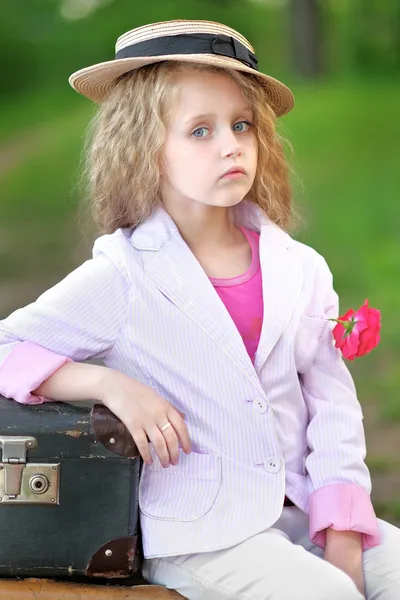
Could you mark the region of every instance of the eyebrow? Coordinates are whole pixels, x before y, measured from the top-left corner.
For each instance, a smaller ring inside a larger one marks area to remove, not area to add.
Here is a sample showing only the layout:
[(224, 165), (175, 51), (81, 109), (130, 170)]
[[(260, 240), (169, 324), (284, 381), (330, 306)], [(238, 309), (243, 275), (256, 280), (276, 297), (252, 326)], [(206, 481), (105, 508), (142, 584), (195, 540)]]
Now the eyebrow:
[[(184, 121), (184, 125), (188, 125), (194, 122), (201, 121), (204, 119), (207, 119), (212, 118), (216, 116), (215, 113), (206, 113), (202, 114), (194, 115)], [(248, 113), (253, 114), (253, 110), (249, 107), (242, 106), (237, 112), (239, 114), (244, 113)]]
[(215, 116), (215, 114), (211, 113), (205, 113), (203, 114), (195, 115), (190, 117), (184, 121), (185, 124), (189, 124), (195, 121), (199, 121)]

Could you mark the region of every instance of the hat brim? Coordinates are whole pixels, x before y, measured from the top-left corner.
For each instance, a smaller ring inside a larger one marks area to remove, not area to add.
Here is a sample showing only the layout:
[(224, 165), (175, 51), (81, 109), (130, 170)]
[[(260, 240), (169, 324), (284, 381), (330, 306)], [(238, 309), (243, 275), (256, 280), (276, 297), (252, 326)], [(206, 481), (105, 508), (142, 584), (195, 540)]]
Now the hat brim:
[(243, 64), (232, 58), (207, 54), (189, 55), (185, 54), (179, 55), (175, 54), (152, 57), (144, 57), (124, 58), (100, 63), (78, 70), (70, 76), (69, 83), (77, 92), (97, 103), (101, 103), (106, 97), (115, 85), (118, 78), (126, 73), (146, 65), (166, 61), (174, 61), (203, 64), (223, 68), (232, 69), (251, 74), (257, 78), (265, 90), (268, 102), (273, 109), (277, 117), (287, 114), (294, 107), (294, 96), (287, 86), (272, 77), (255, 70)]

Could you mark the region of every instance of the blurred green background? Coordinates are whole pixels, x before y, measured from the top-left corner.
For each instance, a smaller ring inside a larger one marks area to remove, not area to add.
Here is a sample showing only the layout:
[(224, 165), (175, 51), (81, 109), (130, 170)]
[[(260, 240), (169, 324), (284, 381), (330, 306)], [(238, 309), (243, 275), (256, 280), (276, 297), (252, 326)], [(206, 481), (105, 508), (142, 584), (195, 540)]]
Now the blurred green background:
[(0, 58), (3, 76), (0, 99), (0, 318), (31, 301), (89, 256), (95, 232), (77, 216), (82, 200), (77, 184), (84, 131), (96, 107), (68, 87), (67, 78), (75, 70), (113, 57), (115, 39), (124, 31), (149, 22), (178, 18), (219, 20), (241, 31), (255, 45), (262, 69), (291, 86), (297, 102), (294, 111), (280, 122), (281, 133), (294, 145), (294, 155), (290, 159), (297, 175), (294, 185), (294, 200), (305, 216), (305, 225), (295, 236), (323, 253), (334, 274), (335, 286), (341, 298), (341, 312), (360, 306), (368, 296), (371, 306), (382, 310), (382, 343), (372, 354), (349, 364), (363, 405), (369, 452), (367, 460), (373, 475), (373, 498), (378, 514), (400, 524), (400, 217), (399, 200), (400, 116), (400, 1), (392, 0), (154, 0), (148, 3), (134, 0), (2, 0), (0, 31)]

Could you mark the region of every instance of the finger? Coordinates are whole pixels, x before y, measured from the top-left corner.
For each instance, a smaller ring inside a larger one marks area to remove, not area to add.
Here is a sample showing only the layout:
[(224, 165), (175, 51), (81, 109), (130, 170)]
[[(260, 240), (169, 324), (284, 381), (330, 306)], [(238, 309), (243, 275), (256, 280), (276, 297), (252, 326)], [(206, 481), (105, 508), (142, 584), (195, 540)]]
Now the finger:
[(161, 432), (164, 438), (166, 443), (171, 463), (175, 466), (178, 462), (179, 452), (178, 438), (172, 424), (163, 430), (161, 431), (161, 427), (165, 426), (166, 421), (164, 421), (163, 425), (159, 426)]
[(132, 435), (139, 452), (144, 462), (149, 465), (153, 463), (150, 451), (148, 439), (144, 430), (133, 431)]
[(187, 453), (191, 453), (191, 442), (186, 424), (180, 416), (175, 410), (168, 411), (168, 419), (173, 427), (181, 443), (182, 449)]
[(166, 441), (158, 426), (154, 425), (146, 429), (146, 432), (150, 440), (151, 441), (163, 467), (168, 467), (170, 464), (170, 458), (167, 446)]
[(186, 415), (185, 414), (184, 412), (183, 412), (179, 409), (175, 407), (174, 406), (174, 411), (175, 409), (182, 418), (183, 419), (184, 419)]

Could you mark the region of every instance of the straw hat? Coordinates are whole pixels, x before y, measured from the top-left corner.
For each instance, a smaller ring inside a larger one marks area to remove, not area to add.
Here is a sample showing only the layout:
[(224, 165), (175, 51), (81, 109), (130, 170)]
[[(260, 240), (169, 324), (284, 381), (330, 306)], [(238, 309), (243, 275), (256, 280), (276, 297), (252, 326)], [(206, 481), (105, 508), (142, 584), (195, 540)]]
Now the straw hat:
[(168, 60), (202, 64), (233, 69), (254, 75), (258, 78), (265, 91), (269, 103), (278, 117), (292, 110), (294, 102), (292, 93), (284, 84), (270, 76), (258, 71), (258, 62), (253, 48), (246, 38), (232, 28), (215, 22), (194, 20), (176, 20), (146, 25), (130, 30), (117, 39), (115, 59), (81, 69), (70, 76), (69, 82), (76, 91), (95, 102), (101, 102), (111, 90), (120, 76), (128, 72), (146, 65)]

